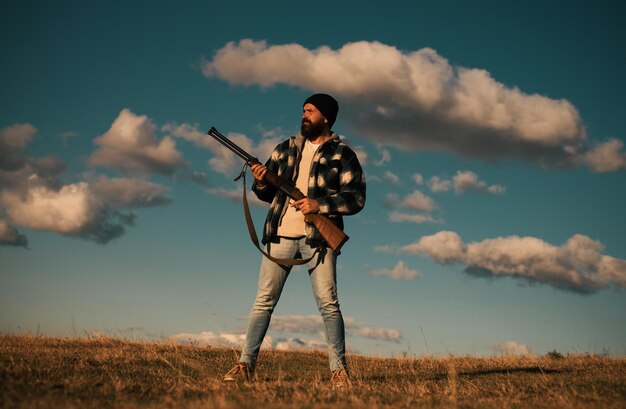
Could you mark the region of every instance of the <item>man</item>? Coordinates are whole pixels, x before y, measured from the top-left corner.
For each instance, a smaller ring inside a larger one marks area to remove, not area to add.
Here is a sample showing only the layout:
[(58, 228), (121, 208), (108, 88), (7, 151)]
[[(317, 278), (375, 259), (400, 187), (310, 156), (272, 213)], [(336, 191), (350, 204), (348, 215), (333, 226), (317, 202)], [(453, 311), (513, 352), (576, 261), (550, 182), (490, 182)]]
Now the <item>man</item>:
[[(252, 188), (258, 198), (271, 204), (265, 224), (263, 239), (267, 252), (275, 258), (311, 258), (307, 265), (315, 299), (323, 320), (329, 352), (329, 362), (332, 373), (331, 382), (334, 386), (348, 386), (350, 382), (345, 356), (345, 338), (344, 323), (337, 296), (336, 273), (336, 253), (326, 246), (320, 234), (312, 224), (305, 223), (304, 214), (317, 213), (326, 215), (343, 230), (342, 216), (355, 214), (365, 206), (365, 178), (356, 154), (331, 130), (338, 114), (338, 102), (328, 94), (314, 94), (304, 102), (300, 134), (292, 137), (277, 146), (265, 165), (258, 164), (250, 166), (255, 179)], [(260, 347), (268, 329), (272, 313), (278, 301), (291, 267), (277, 264), (267, 258), (262, 259), (257, 295), (250, 314), (246, 339), (239, 363), (224, 376), (224, 382), (249, 382), (253, 376)], [(281, 191), (265, 183), (264, 178), (268, 169), (286, 179), (295, 181), (296, 185), (307, 197), (293, 202)]]

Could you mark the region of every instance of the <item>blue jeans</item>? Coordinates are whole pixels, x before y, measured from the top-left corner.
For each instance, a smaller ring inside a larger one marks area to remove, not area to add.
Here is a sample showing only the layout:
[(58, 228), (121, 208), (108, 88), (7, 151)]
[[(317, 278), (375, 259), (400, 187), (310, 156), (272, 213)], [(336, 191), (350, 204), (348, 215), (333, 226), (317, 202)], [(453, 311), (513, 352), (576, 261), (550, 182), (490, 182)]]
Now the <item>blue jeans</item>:
[[(337, 296), (336, 275), (336, 257), (334, 252), (325, 248), (307, 264), (316, 303), (323, 319), (325, 332), (329, 351), (329, 362), (331, 370), (335, 370), (347, 368), (345, 358), (345, 336), (344, 323)], [(272, 313), (279, 300), (283, 287), (291, 270), (291, 266), (281, 266), (264, 257), (261, 264), (257, 295), (250, 314), (245, 344), (240, 361), (248, 364), (250, 368), (254, 370), (261, 345), (269, 326)], [(279, 243), (268, 243), (266, 249), (273, 257), (282, 258), (293, 258), (298, 255), (305, 259), (311, 257), (315, 250), (305, 243), (305, 239), (289, 239), (281, 238)]]

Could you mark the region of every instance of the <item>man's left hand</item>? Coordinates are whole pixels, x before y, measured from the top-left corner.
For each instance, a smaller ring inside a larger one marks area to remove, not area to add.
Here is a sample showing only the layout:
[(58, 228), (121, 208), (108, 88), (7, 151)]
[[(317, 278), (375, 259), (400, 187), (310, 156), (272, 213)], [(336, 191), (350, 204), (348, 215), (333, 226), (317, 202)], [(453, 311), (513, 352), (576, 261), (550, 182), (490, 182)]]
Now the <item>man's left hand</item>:
[(320, 209), (319, 204), (315, 199), (305, 198), (300, 200), (291, 202), (290, 205), (296, 209), (297, 211), (301, 211), (303, 215), (318, 213)]

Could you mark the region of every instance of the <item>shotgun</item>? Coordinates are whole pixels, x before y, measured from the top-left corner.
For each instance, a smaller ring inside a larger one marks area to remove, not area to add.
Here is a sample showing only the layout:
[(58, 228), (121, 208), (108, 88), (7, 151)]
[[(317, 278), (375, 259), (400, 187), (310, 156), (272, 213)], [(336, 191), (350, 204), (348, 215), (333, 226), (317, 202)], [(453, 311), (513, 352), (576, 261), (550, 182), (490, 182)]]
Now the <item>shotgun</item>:
[[(305, 223), (313, 224), (325, 241), (328, 246), (334, 251), (338, 253), (340, 249), (349, 238), (345, 233), (326, 216), (322, 214), (307, 214), (305, 217)], [(290, 198), (294, 200), (299, 200), (306, 197), (295, 185), (293, 182), (282, 178), (272, 171), (268, 170), (265, 175), (265, 182), (270, 185), (283, 192)], [(207, 133), (246, 162), (245, 163), (249, 166), (253, 164), (260, 163), (258, 159), (252, 156), (222, 134), (216, 128), (212, 127)]]

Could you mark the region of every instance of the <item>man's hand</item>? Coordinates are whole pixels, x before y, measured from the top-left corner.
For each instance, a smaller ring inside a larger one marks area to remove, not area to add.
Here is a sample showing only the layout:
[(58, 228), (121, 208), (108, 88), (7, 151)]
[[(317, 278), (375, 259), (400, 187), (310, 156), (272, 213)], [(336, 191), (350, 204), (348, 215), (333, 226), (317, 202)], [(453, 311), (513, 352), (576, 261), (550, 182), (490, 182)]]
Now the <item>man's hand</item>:
[(290, 206), (294, 207), (297, 211), (301, 211), (303, 215), (312, 214), (318, 213), (320, 209), (319, 204), (315, 199), (307, 198), (299, 200), (290, 202)]
[(252, 165), (251, 164), (250, 168), (253, 175), (256, 180), (259, 187), (262, 187), (265, 183), (264, 184), (265, 175), (267, 171), (267, 167), (266, 166), (259, 163), (256, 163)]

